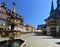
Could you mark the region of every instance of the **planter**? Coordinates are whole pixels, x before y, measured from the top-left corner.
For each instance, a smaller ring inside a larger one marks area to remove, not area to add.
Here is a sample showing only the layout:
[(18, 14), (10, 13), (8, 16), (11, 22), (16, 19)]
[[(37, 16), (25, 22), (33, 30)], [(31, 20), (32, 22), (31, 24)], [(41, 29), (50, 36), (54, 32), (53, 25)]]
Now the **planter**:
[(0, 47), (26, 47), (26, 42), (23, 40), (19, 39), (15, 39), (13, 40), (9, 40), (1, 41), (0, 43)]

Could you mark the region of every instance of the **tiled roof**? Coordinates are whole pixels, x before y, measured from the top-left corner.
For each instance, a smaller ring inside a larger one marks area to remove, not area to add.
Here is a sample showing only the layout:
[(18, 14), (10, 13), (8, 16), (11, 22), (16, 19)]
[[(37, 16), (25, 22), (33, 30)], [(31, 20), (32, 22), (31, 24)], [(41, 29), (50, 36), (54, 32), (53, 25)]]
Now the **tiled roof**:
[(55, 8), (54, 12), (52, 12), (48, 18), (55, 18), (60, 17), (60, 10), (56, 9)]

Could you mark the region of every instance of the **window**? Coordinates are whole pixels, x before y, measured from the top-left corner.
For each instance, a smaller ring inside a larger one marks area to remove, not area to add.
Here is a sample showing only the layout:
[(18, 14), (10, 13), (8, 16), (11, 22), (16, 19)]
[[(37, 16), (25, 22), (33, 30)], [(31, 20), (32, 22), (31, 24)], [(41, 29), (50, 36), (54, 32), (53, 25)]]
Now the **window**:
[(17, 20), (14, 21), (17, 22)]
[(4, 20), (0, 20), (0, 25), (5, 25), (5, 21)]
[(18, 23), (20, 23), (20, 20), (18, 20)]
[(60, 31), (60, 26), (59, 28), (59, 33)]
[(60, 22), (60, 20), (57, 21)]
[(3, 12), (6, 13), (6, 9), (3, 8)]
[(58, 9), (60, 10), (60, 6)]
[(5, 15), (4, 13), (4, 19), (8, 18), (7, 17), (6, 13)]
[(2, 8), (0, 6), (0, 11), (2, 11)]
[(0, 13), (0, 18), (2, 15), (2, 13)]
[(3, 21), (3, 25), (5, 25), (5, 21)]
[(53, 19), (49, 19), (49, 22), (53, 21)]
[(56, 31), (56, 28), (50, 28), (51, 31)]

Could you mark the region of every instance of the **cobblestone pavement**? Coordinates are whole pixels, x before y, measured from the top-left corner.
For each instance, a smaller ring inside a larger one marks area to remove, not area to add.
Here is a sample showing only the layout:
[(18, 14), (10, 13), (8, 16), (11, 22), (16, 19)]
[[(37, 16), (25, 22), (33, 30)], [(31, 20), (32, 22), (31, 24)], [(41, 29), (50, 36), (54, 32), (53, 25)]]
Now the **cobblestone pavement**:
[[(60, 47), (60, 45), (55, 43), (59, 42), (60, 44), (60, 39), (54, 38), (51, 36), (41, 36), (43, 35), (37, 36), (33, 33), (31, 34), (32, 33), (28, 34), (23, 34), (19, 36), (21, 37), (15, 37), (15, 39), (19, 39), (18, 38), (25, 40), (27, 42), (26, 47)], [(0, 41), (7, 40), (10, 38), (0, 38)]]
[(25, 35), (21, 35), (20, 38), (26, 41), (27, 41), (26, 47), (60, 47), (60, 45), (59, 45), (55, 43), (60, 42), (60, 39), (57, 39), (50, 36), (37, 36), (33, 34), (23, 34)]

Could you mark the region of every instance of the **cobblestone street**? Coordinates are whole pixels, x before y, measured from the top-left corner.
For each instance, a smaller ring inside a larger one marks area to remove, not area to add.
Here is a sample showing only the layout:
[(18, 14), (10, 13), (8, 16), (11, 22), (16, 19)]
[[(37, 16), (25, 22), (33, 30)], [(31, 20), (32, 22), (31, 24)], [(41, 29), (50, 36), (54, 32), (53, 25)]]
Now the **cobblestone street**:
[[(45, 36), (41, 35), (39, 36), (33, 33), (29, 33), (31, 34), (23, 34), (19, 36), (21, 37), (17, 36), (19, 37), (15, 37), (15, 39), (19, 39), (19, 38), (26, 41), (27, 42), (26, 47), (60, 47), (60, 44), (56, 44), (59, 43), (60, 43), (60, 39), (58, 38), (54, 38), (51, 36)], [(10, 38), (0, 38), (0, 41), (7, 40)]]
[(59, 45), (55, 43), (60, 42), (60, 39), (57, 39), (50, 36), (37, 36), (34, 34), (23, 34), (25, 35), (21, 35), (20, 38), (26, 41), (27, 41), (27, 43), (26, 47), (60, 47), (60, 45)]

